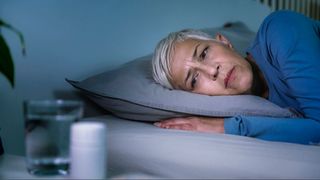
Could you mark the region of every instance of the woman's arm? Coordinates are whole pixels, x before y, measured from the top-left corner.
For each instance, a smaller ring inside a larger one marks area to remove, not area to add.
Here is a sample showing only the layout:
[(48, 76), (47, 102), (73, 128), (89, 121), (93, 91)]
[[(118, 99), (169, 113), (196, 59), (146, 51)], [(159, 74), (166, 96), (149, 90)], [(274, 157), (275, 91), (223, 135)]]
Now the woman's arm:
[(266, 140), (277, 141), (281, 141), (297, 143), (306, 144), (320, 144), (320, 122), (316, 120), (303, 118), (281, 118), (261, 117), (257, 117), (235, 116), (237, 117), (229, 118), (225, 119), (224, 125), (225, 129), (225, 133), (246, 136), (253, 137)]
[(260, 117), (238, 116), (230, 118), (222, 118), (204, 117), (192, 116), (190, 117), (174, 118), (154, 123), (155, 125), (162, 128), (184, 130), (203, 132), (222, 133), (238, 135), (252, 137), (267, 140), (288, 142), (304, 144), (320, 144), (320, 124), (317, 120), (298, 118), (282, 118)]

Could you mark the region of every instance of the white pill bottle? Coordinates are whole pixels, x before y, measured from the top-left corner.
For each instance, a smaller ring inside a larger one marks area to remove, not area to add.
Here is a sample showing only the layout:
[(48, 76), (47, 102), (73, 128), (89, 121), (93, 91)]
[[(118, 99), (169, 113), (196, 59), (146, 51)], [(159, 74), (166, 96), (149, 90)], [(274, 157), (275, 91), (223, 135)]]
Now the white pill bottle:
[(70, 177), (73, 179), (107, 179), (107, 142), (106, 133), (107, 130), (105, 124), (101, 122), (89, 122), (79, 122), (75, 123), (71, 126), (70, 145)]

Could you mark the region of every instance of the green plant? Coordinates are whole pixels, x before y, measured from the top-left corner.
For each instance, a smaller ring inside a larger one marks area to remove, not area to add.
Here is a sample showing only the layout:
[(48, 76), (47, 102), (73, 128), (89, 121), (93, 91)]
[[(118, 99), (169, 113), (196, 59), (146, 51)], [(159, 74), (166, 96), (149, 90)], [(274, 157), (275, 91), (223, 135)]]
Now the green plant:
[[(2, 73), (7, 79), (10, 83), (12, 87), (13, 88), (14, 88), (15, 82), (15, 72), (14, 63), (11, 55), (10, 50), (6, 42), (1, 33), (0, 34), (0, 74)], [(9, 24), (0, 19), (0, 28), (4, 27), (16, 33), (19, 37), (22, 47), (22, 53), (25, 57), (26, 54), (25, 45), (24, 39), (22, 33), (15, 28)]]

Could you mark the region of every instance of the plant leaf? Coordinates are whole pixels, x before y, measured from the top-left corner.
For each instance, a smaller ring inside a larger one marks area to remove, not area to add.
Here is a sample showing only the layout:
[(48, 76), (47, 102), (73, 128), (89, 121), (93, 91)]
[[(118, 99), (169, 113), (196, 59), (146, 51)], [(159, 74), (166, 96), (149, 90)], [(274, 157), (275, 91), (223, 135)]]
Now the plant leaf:
[[(0, 35), (0, 73), (3, 73), (4, 75), (10, 83), (12, 87), (13, 89), (14, 87), (15, 82), (14, 77), (14, 63), (11, 55), (10, 50), (5, 40), (1, 34)], [(26, 51), (24, 38), (21, 32), (9, 24), (8, 24), (1, 19), (0, 20), (0, 27), (4, 27), (7, 28), (17, 34), (20, 40), (20, 41), (22, 48), (22, 53), (25, 57), (26, 53)]]
[(13, 88), (14, 86), (14, 64), (11, 56), (10, 51), (7, 45), (7, 44), (1, 34), (0, 35), (0, 73), (3, 73), (6, 78), (7, 78), (10, 83)]
[(10, 30), (16, 33), (18, 36), (19, 37), (22, 48), (22, 53), (25, 57), (26, 53), (26, 50), (24, 38), (21, 32), (9, 24), (0, 19), (0, 27), (2, 26), (9, 29)]

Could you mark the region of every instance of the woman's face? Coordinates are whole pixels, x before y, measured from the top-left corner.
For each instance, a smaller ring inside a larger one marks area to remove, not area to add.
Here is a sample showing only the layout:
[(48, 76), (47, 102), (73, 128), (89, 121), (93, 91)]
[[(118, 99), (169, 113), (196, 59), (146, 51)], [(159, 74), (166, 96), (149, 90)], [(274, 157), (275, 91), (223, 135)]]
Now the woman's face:
[(233, 50), (232, 46), (228, 40), (220, 34), (216, 38), (217, 41), (211, 40), (188, 39), (182, 42), (176, 43), (172, 52), (171, 67), (171, 82), (174, 88), (207, 95), (226, 95), (249, 94), (251, 89), (253, 78), (252, 70), (250, 65), (246, 60)]

